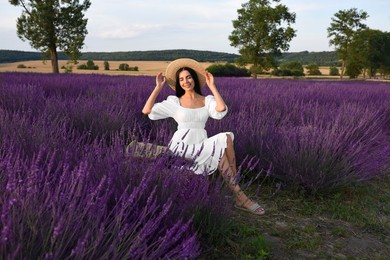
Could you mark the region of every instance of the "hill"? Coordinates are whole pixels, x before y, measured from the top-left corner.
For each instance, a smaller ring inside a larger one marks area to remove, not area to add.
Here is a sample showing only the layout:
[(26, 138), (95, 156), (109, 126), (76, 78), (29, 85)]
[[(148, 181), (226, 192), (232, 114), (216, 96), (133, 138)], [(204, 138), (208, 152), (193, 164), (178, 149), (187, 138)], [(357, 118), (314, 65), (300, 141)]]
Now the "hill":
[[(134, 51), (120, 52), (86, 52), (81, 55), (80, 60), (90, 60), (125, 61), (170, 61), (178, 58), (187, 57), (195, 59), (202, 62), (233, 62), (240, 55), (220, 52), (204, 51), (192, 50), (179, 49), (175, 50)], [(314, 63), (320, 66), (336, 66), (339, 64), (336, 52), (333, 51), (329, 52), (312, 52), (304, 51), (302, 52), (287, 52), (282, 54), (278, 59), (279, 64), (290, 61), (298, 61), (304, 64), (309, 64)], [(42, 60), (43, 58), (41, 52), (32, 52), (9, 50), (0, 50), (0, 63), (5, 63), (36, 60)], [(68, 59), (62, 52), (58, 52), (58, 58), (61, 60), (66, 60)]]
[(340, 64), (339, 60), (335, 51), (331, 51), (313, 52), (304, 51), (302, 52), (297, 52), (283, 53), (281, 57), (278, 60), (280, 64), (285, 62), (292, 61), (296, 61), (300, 62), (305, 65), (310, 64), (316, 64), (320, 66), (339, 66)]
[[(169, 61), (180, 58), (187, 57), (195, 59), (201, 62), (213, 62), (217, 61), (226, 62), (233, 62), (239, 55), (220, 52), (205, 51), (189, 50), (179, 49), (177, 50), (145, 51), (112, 52), (86, 52), (81, 54), (80, 60), (96, 60), (119, 61)], [(4, 63), (34, 60), (41, 60), (43, 55), (39, 52), (31, 52), (7, 50), (0, 50), (0, 63)], [(61, 60), (66, 60), (68, 59), (62, 52), (58, 52), (58, 58)]]

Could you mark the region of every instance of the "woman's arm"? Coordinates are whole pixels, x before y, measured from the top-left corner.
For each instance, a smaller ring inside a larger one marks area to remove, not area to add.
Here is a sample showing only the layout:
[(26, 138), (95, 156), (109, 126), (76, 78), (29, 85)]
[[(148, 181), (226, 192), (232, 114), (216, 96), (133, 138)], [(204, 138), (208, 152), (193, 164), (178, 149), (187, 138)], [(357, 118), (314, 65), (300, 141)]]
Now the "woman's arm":
[(161, 71), (156, 77), (156, 86), (149, 97), (145, 104), (143, 110), (142, 108), (142, 113), (147, 115), (150, 114), (153, 107), (155, 103), (155, 101), (158, 95), (161, 91), (166, 81), (166, 78), (162, 75)]
[(226, 105), (222, 97), (216, 87), (214, 82), (214, 78), (212, 74), (206, 71), (206, 82), (214, 97), (216, 101), (216, 111), (221, 112), (225, 111), (226, 109)]

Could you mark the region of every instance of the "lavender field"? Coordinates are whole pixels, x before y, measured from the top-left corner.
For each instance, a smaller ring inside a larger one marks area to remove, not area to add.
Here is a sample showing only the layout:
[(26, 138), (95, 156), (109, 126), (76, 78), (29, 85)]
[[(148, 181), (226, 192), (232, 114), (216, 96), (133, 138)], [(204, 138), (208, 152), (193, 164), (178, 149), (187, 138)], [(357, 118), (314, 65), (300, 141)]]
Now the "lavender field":
[[(135, 157), (124, 148), (133, 140), (166, 145), (175, 129), (173, 120), (151, 121), (140, 112), (155, 82), (154, 78), (145, 76), (61, 75), (18, 73), (1, 73), (0, 78), (0, 259), (63, 259), (70, 258), (91, 259), (196, 258), (203, 250), (202, 238), (207, 232), (205, 214), (211, 219), (230, 215), (231, 205), (221, 182), (192, 174), (179, 165), (187, 163), (163, 154), (156, 159)], [(248, 180), (255, 178), (274, 178), (285, 187), (299, 187), (313, 194), (327, 194), (340, 187), (389, 174), (390, 164), (390, 84), (381, 82), (278, 80), (264, 80), (217, 78), (216, 82), (229, 107), (229, 114), (222, 121), (210, 120), (207, 126), (209, 135), (224, 131), (234, 131), (237, 160), (241, 174)], [(174, 93), (167, 87), (160, 95), (160, 100)]]

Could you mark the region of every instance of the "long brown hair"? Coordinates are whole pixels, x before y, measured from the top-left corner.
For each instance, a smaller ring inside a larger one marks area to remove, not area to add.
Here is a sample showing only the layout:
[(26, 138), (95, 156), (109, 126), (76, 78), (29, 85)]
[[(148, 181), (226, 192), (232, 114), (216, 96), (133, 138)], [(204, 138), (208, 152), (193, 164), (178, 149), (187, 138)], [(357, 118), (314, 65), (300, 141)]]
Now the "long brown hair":
[(200, 95), (202, 95), (200, 86), (199, 79), (196, 72), (191, 68), (187, 67), (182, 67), (184, 68), (180, 68), (176, 73), (176, 85), (175, 83), (176, 96), (179, 97), (183, 96), (185, 94), (185, 90), (180, 86), (179, 75), (182, 71), (186, 71), (185, 70), (189, 72), (195, 83), (194, 90), (194, 91)]

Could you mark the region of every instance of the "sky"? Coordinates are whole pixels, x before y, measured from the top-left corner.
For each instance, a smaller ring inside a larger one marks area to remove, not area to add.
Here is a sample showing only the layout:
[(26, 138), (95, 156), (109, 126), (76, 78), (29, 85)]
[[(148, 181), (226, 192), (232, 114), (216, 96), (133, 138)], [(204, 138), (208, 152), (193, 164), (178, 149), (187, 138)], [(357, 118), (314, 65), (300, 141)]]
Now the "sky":
[[(231, 46), (228, 38), (233, 30), (232, 21), (238, 18), (237, 11), (242, 5), (250, 0), (188, 0), (184, 1), (172, 0), (91, 0), (91, 6), (86, 13), (88, 20), (87, 28), (88, 32), (82, 52), (104, 52), (162, 50), (180, 49), (203, 50), (238, 54), (238, 49)], [(366, 11), (369, 16), (365, 22), (370, 28), (390, 32), (390, 0), (281, 0), (282, 4), (286, 5), (290, 11), (296, 13), (296, 22), (291, 26), (297, 31), (296, 36), (290, 43), (289, 52), (312, 51), (330, 51), (334, 50), (327, 37), (327, 29), (330, 25), (331, 19), (338, 11), (353, 8)], [(29, 42), (24, 42), (16, 35), (16, 21), (22, 12), (21, 7), (12, 6), (8, 0), (0, 0), (0, 49), (28, 51), (37, 51), (30, 47)]]

